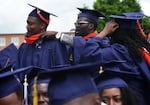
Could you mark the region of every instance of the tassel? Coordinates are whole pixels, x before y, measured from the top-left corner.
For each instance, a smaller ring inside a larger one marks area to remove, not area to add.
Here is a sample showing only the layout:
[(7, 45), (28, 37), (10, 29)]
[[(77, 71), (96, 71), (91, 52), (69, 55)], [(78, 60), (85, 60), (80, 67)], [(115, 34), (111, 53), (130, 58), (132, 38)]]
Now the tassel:
[(27, 79), (27, 75), (25, 75), (24, 81), (23, 86), (24, 84), (24, 97), (25, 105), (28, 105), (28, 100), (27, 87), (28, 86)]
[(148, 51), (144, 48), (140, 48), (139, 50), (143, 56), (147, 64), (150, 66), (150, 55)]
[(38, 105), (38, 98), (37, 85), (37, 77), (34, 78), (33, 90), (32, 94), (33, 98), (33, 105)]
[(102, 66), (100, 66), (99, 73), (100, 74), (102, 74), (104, 71)]
[(137, 20), (137, 24), (139, 29), (141, 33), (144, 37), (148, 37), (147, 36), (144, 32), (139, 21), (140, 20)]

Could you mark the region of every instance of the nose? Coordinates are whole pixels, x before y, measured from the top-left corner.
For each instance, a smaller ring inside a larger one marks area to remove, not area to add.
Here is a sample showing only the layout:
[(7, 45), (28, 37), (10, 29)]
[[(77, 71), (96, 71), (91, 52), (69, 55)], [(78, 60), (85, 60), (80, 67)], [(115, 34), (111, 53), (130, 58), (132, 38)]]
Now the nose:
[(113, 99), (110, 99), (108, 105), (115, 105)]
[(30, 28), (30, 27), (27, 23), (26, 28), (28, 31)]
[(39, 97), (38, 95), (38, 102), (44, 102), (44, 98), (41, 94)]

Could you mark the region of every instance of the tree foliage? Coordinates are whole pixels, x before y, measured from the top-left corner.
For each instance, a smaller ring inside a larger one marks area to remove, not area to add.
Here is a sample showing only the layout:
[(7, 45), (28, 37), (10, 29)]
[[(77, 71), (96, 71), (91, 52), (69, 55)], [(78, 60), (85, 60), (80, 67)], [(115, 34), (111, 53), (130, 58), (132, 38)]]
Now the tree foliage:
[(144, 28), (144, 32), (146, 33), (150, 33), (150, 16), (146, 17), (144, 17), (142, 21), (142, 24)]
[[(120, 15), (124, 12), (142, 12), (141, 7), (139, 3), (139, 0), (96, 0), (93, 5), (93, 8), (99, 11), (109, 17), (109, 16), (114, 14), (115, 15)], [(147, 17), (143, 19), (143, 25), (145, 29), (145, 31), (150, 32), (150, 17)], [(97, 30), (100, 31), (102, 30), (105, 24), (108, 20), (109, 19), (101, 19), (99, 20), (100, 24), (101, 25), (99, 25)]]

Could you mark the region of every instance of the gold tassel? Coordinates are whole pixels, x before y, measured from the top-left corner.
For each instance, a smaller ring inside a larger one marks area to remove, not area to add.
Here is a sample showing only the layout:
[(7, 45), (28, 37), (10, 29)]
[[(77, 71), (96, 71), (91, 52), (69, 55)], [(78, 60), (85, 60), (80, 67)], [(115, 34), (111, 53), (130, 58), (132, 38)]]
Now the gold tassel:
[(33, 105), (38, 105), (38, 98), (37, 85), (37, 77), (34, 78), (33, 90), (32, 94), (33, 98)]
[(71, 61), (73, 61), (73, 55), (71, 53), (69, 59)]
[(102, 66), (100, 66), (99, 74), (103, 73), (104, 71)]

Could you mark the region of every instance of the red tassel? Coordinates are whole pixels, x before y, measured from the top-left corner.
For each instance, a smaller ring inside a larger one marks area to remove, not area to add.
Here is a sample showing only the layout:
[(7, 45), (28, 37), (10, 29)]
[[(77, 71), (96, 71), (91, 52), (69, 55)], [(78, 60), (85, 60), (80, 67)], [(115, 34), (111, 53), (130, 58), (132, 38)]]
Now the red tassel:
[(146, 37), (148, 36), (144, 33), (140, 23), (138, 19), (137, 21), (137, 24), (139, 29), (141, 33), (144, 37)]
[(143, 56), (149, 66), (150, 66), (150, 54), (146, 49), (142, 48), (141, 48), (139, 50)]
[(40, 10), (38, 9), (37, 8), (37, 13), (41, 20), (42, 20), (47, 24), (49, 24), (50, 20), (49, 20), (45, 18), (40, 14)]

